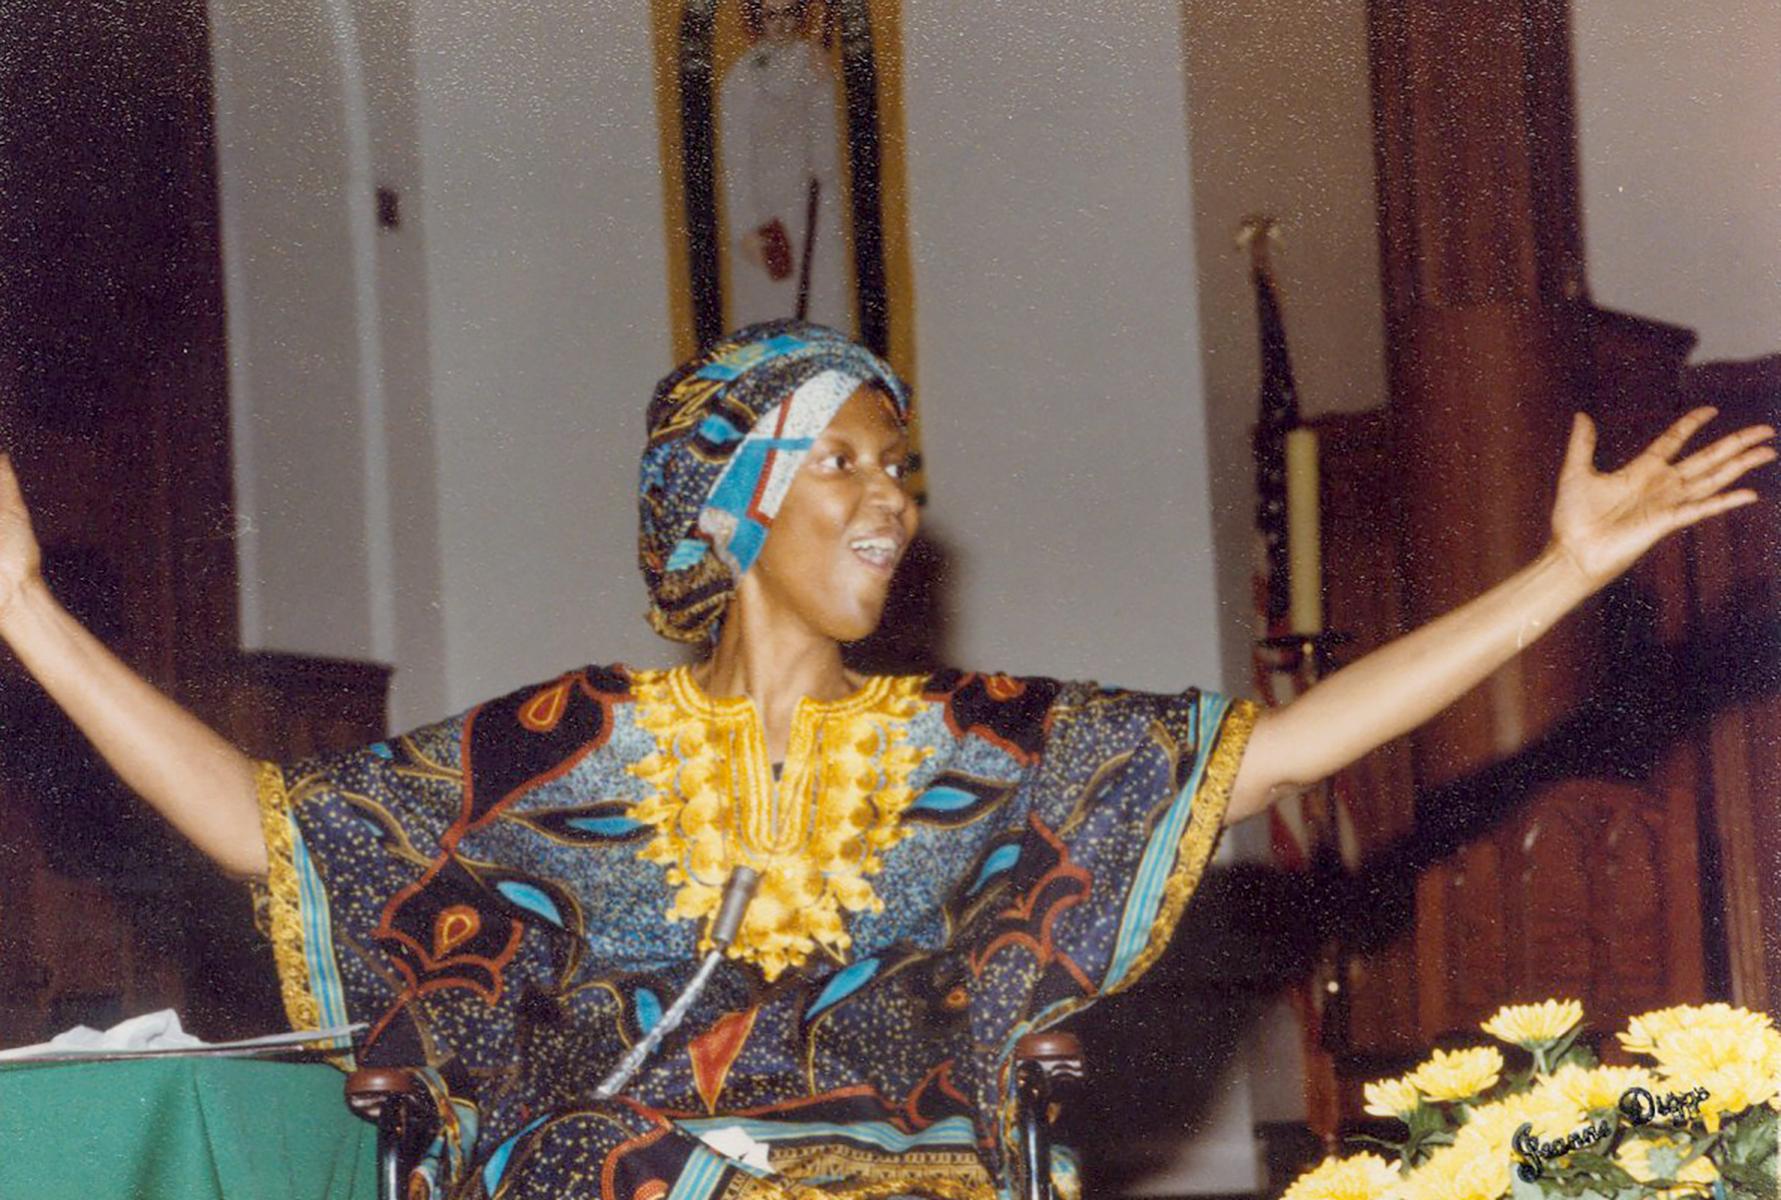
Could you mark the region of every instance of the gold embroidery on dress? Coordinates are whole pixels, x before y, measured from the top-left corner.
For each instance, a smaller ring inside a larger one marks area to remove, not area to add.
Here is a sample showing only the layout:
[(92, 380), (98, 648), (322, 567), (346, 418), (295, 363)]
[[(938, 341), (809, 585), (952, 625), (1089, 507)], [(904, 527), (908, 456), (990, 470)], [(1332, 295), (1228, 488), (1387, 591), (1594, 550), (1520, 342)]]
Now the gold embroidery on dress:
[(1196, 890), (1221, 832), (1240, 764), (1260, 710), (1254, 701), (1233, 701), (1219, 731), (1190, 808), (1189, 821), (1178, 845), (1175, 867), (1164, 885), (1164, 896), (1145, 947), (1109, 995), (1126, 989), (1145, 973), (1164, 952), (1188, 902)]
[(264, 885), (270, 937), (284, 1005), (293, 1029), (315, 1029), (321, 1026), (321, 1006), (310, 985), (294, 847), (293, 822), (282, 772), (274, 763), (256, 763), (256, 783), (268, 860), (268, 875)]
[(851, 943), (840, 913), (880, 910), (883, 906), (866, 877), (882, 869), (882, 854), (906, 835), (900, 818), (913, 799), (908, 777), (930, 751), (905, 745), (904, 723), (919, 710), (920, 677), (872, 677), (856, 695), (829, 704), (804, 699), (796, 709), (782, 777), (775, 785), (759, 720), (748, 698), (709, 698), (683, 668), (633, 674), (638, 724), (656, 737), (656, 751), (629, 768), (655, 790), (628, 813), (656, 830), (639, 857), (663, 865), (676, 892), (669, 919), (708, 920), (716, 911), (730, 868), (744, 864), (762, 873), (761, 883), (730, 955), (757, 964), (769, 981), (819, 950), (842, 962)]
[(905, 1196), (930, 1198), (934, 1200), (996, 1200), (998, 1193), (979, 1163), (974, 1172), (963, 1162), (951, 1171), (896, 1171), (882, 1178), (817, 1186), (775, 1176), (759, 1178), (739, 1172), (724, 1200), (886, 1200), (890, 1197)]

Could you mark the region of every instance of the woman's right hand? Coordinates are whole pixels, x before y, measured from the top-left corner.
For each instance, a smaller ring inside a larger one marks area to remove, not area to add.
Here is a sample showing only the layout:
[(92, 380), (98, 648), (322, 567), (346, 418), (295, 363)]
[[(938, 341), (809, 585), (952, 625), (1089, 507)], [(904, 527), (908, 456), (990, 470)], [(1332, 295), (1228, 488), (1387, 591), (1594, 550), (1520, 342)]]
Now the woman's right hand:
[(0, 452), (0, 620), (4, 619), (25, 592), (41, 580), (41, 550), (34, 533), (16, 473), (8, 455)]
[(261, 829), (255, 764), (238, 750), (136, 673), (55, 602), (41, 579), (41, 552), (12, 462), (0, 453), (0, 634), (37, 682), (87, 736), (118, 775), (198, 847), (231, 874), (262, 878), (269, 867)]

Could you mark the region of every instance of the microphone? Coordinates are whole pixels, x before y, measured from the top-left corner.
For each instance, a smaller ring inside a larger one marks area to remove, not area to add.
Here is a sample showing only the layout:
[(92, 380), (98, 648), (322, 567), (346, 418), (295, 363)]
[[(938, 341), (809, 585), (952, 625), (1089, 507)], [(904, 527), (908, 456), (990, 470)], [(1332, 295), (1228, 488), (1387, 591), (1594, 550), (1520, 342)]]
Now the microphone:
[(726, 881), (719, 908), (710, 931), (713, 947), (706, 953), (698, 969), (655, 1025), (624, 1055), (593, 1092), (595, 1100), (608, 1100), (619, 1093), (667, 1035), (677, 1028), (706, 985), (726, 951), (736, 938), (759, 881), (759, 872), (745, 865), (734, 868)]

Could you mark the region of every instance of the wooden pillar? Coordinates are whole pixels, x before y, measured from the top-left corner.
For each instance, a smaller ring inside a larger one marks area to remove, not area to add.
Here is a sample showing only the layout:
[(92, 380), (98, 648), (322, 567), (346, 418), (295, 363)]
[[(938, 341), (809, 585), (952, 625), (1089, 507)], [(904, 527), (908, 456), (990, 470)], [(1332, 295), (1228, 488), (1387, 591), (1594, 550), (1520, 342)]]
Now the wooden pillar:
[[(1405, 509), (1400, 565), (1407, 623), (1422, 624), (1496, 583), (1537, 556), (1548, 539), (1551, 496), (1573, 411), (1582, 406), (1587, 312), (1577, 220), (1566, 4), (1561, 0), (1372, 0), (1369, 11), (1382, 260), (1392, 392), (1392, 436)], [(1416, 892), (1417, 1023), (1424, 1040), (1467, 1029), (1535, 973), (1525, 959), (1528, 933), (1562, 914), (1524, 912), (1518, 897), (1529, 885), (1530, 860), (1499, 838), (1468, 832), (1457, 851), (1420, 876)], [(1412, 748), (1419, 806), (1443, 788), (1512, 757), (1558, 725), (1591, 685), (1588, 623), (1576, 615), (1413, 737)], [(1504, 808), (1535, 807), (1534, 787), (1511, 774), (1475, 801)], [(1419, 825), (1442, 825), (1452, 814), (1422, 811)]]
[[(1407, 525), (1402, 562), (1410, 620), (1424, 622), (1492, 585), (1534, 557), (1546, 542), (1551, 493), (1576, 397), (1574, 381), (1585, 344), (1576, 325), (1583, 285), (1575, 214), (1565, 5), (1551, 0), (1374, 0), (1370, 13), (1382, 249), (1397, 461), (1404, 472)], [(1445, 783), (1516, 750), (1564, 713), (1582, 681), (1575, 626), (1505, 671), (1415, 738), (1417, 775), (1424, 787)]]

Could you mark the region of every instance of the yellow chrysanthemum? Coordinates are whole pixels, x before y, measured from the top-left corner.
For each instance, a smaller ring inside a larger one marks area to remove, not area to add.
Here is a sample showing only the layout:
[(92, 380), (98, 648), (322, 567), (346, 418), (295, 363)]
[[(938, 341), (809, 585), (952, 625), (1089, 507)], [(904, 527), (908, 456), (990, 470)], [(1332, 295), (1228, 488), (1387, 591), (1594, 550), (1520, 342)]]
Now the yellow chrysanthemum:
[(1507, 1155), (1456, 1143), (1436, 1150), (1427, 1161), (1390, 1190), (1385, 1200), (1498, 1200), (1510, 1189), (1511, 1161)]
[(1423, 1095), (1436, 1101), (1454, 1101), (1468, 1099), (1493, 1086), (1500, 1076), (1503, 1066), (1502, 1053), (1493, 1047), (1479, 1047), (1449, 1052), (1436, 1049), (1430, 1059), (1421, 1064), (1405, 1078)]
[(1699, 1121), (1709, 1133), (1717, 1132), (1725, 1118), (1735, 1116), (1749, 1108), (1773, 1101), (1781, 1089), (1781, 1083), (1773, 1073), (1758, 1063), (1739, 1062), (1725, 1065), (1714, 1071), (1665, 1079), (1666, 1088), (1673, 1091), (1686, 1091), (1696, 1087), (1703, 1094), (1699, 1102)]
[(1363, 1091), (1366, 1102), (1364, 1111), (1374, 1116), (1405, 1118), (1421, 1104), (1421, 1096), (1416, 1087), (1406, 1078), (1365, 1083)]
[(1708, 1131), (1717, 1131), (1723, 1118), (1771, 1101), (1781, 1089), (1781, 1073), (1775, 1069), (1781, 1062), (1781, 1035), (1771, 1027), (1749, 1020), (1727, 1020), (1685, 1025), (1665, 1032), (1656, 1040), (1654, 1052), (1666, 1092), (1705, 1091), (1699, 1103), (1699, 1116)]
[[(1649, 1158), (1652, 1151), (1661, 1148), (1670, 1149), (1685, 1157), (1689, 1150), (1686, 1145), (1669, 1138), (1635, 1138), (1624, 1143), (1617, 1151), (1615, 1157), (1620, 1166), (1641, 1183), (1649, 1184), (1660, 1177), (1651, 1165)], [(1651, 1194), (1664, 1200), (1679, 1200), (1683, 1197), (1707, 1194), (1718, 1177), (1717, 1169), (1704, 1155), (1684, 1165), (1677, 1174), (1678, 1187), (1653, 1190)]]
[(1383, 1159), (1371, 1153), (1364, 1153), (1345, 1158), (1326, 1160), (1302, 1175), (1291, 1184), (1282, 1196), (1282, 1200), (1378, 1200), (1400, 1180), (1397, 1170)]
[(1475, 1153), (1500, 1155), (1506, 1157), (1512, 1155), (1514, 1134), (1524, 1124), (1531, 1125), (1531, 1135), (1542, 1141), (1551, 1141), (1571, 1134), (1584, 1124), (1584, 1115), (1577, 1105), (1559, 1092), (1521, 1092), (1472, 1108), (1466, 1123), (1456, 1132), (1454, 1144)]
[(1558, 1092), (1586, 1113), (1618, 1109), (1621, 1097), (1631, 1088), (1642, 1088), (1656, 1096), (1664, 1088), (1655, 1072), (1641, 1066), (1601, 1066), (1587, 1069), (1573, 1064), (1566, 1064), (1540, 1084), (1537, 1090)]
[(1729, 1037), (1762, 1036), (1763, 1031), (1774, 1029), (1772, 1017), (1722, 1003), (1696, 1006), (1677, 1006), (1640, 1015), (1631, 1019), (1626, 1030), (1617, 1036), (1627, 1051), (1661, 1057), (1661, 1048), (1678, 1034), (1692, 1031)]
[(1530, 1050), (1555, 1043), (1581, 1021), (1583, 1013), (1581, 1003), (1575, 1000), (1547, 1000), (1538, 1004), (1504, 1006), (1481, 1025), (1482, 1031), (1499, 1040)]

